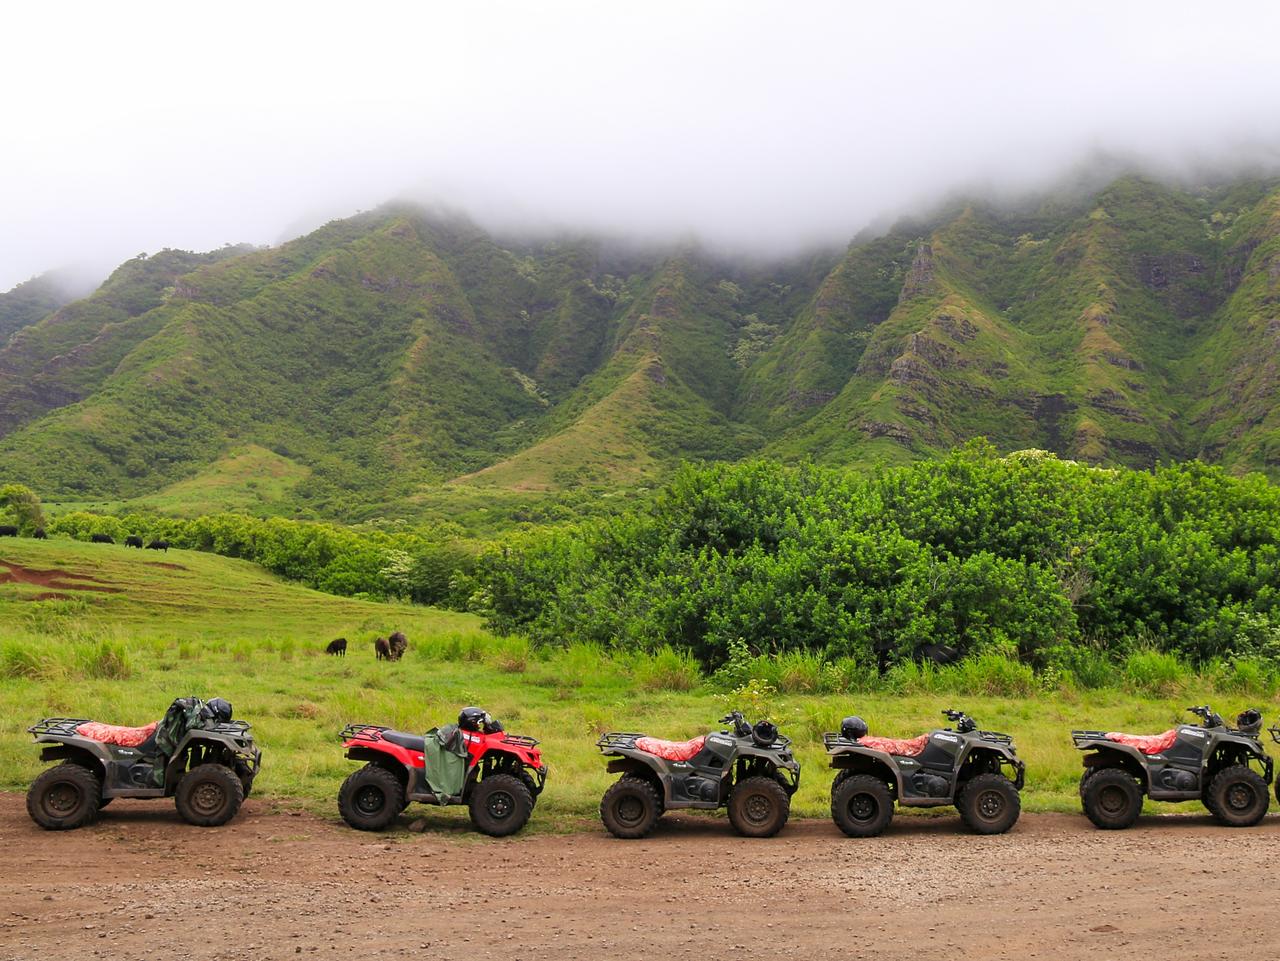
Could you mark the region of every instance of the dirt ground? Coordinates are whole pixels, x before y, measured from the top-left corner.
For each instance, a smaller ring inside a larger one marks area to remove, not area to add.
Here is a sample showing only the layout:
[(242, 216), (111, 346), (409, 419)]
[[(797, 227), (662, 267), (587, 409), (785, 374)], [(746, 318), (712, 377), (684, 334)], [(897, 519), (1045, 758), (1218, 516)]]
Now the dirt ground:
[(238, 959), (424, 957), (435, 959), (702, 959), (765, 958), (988, 959), (1233, 958), (1270, 956), (1280, 939), (1274, 888), (1280, 816), (1252, 830), (1221, 829), (1201, 814), (1144, 819), (1128, 832), (1099, 832), (1081, 816), (1025, 815), (1010, 835), (987, 839), (963, 833), (956, 817), (899, 818), (882, 838), (853, 842), (821, 820), (793, 822), (778, 838), (762, 842), (736, 838), (723, 819), (668, 816), (650, 840), (617, 842), (595, 828), (564, 836), (537, 835), (506, 841), (427, 833), (358, 834), (335, 822), (304, 814), (274, 813), (254, 799), (226, 829), (198, 829), (180, 822), (169, 802), (116, 802), (90, 829), (47, 834), (29, 822), (21, 795), (0, 795), (0, 959)]

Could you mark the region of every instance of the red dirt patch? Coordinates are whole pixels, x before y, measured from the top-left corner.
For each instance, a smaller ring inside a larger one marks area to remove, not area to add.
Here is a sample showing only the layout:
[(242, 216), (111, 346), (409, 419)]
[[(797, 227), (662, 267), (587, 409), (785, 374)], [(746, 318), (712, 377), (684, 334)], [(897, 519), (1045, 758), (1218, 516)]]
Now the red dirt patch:
[(91, 591), (106, 593), (122, 593), (123, 589), (105, 585), (97, 579), (87, 575), (59, 570), (44, 570), (28, 568), (10, 562), (0, 561), (0, 584), (11, 583), (27, 584), (59, 590), (68, 590)]

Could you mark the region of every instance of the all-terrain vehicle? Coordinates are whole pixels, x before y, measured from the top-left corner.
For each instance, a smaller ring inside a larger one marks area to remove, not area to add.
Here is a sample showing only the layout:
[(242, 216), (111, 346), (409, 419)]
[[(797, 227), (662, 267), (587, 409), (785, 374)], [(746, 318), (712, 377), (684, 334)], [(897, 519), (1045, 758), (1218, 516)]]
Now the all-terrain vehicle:
[(893, 817), (895, 804), (914, 807), (955, 805), (965, 826), (978, 834), (1000, 834), (1011, 829), (1020, 815), (1020, 793), (1026, 772), (1009, 735), (977, 729), (975, 721), (961, 711), (949, 710), (943, 712), (955, 727), (930, 731), (909, 740), (869, 736), (866, 722), (855, 716), (844, 718), (839, 732), (824, 733), (824, 743), (837, 774), (831, 789), (832, 817), (838, 827), (849, 837), (872, 837), (884, 831)]
[(1273, 761), (1262, 749), (1260, 739), (1262, 715), (1252, 708), (1239, 714), (1236, 729), (1229, 729), (1221, 717), (1206, 705), (1186, 709), (1201, 718), (1202, 725), (1184, 724), (1156, 735), (1138, 735), (1090, 730), (1072, 730), (1074, 745), (1085, 753), (1080, 792), (1084, 812), (1099, 829), (1122, 829), (1133, 825), (1140, 813), (1144, 793), (1153, 800), (1172, 801), (1199, 800), (1221, 824), (1238, 827), (1256, 825), (1267, 813)]
[(44, 829), (59, 830), (78, 828), (94, 820), (101, 808), (117, 798), (149, 798), (174, 796), (179, 816), (196, 826), (220, 826), (233, 818), (248, 795), (260, 766), (261, 754), (245, 721), (233, 721), (231, 704), (219, 697), (205, 702), (193, 697), (176, 699), (161, 720), (141, 727), (121, 727), (79, 718), (47, 718), (28, 729), (42, 748), (41, 760), (62, 762), (38, 775), (27, 794), (27, 808), (32, 819)]
[(601, 819), (608, 830), (617, 838), (632, 839), (647, 836), (665, 810), (678, 808), (713, 809), (727, 806), (730, 820), (737, 832), (747, 837), (770, 837), (780, 832), (789, 817), (790, 799), (799, 787), (800, 767), (790, 749), (791, 742), (770, 721), (749, 724), (741, 712), (734, 711), (720, 720), (732, 728), (702, 735), (683, 742), (663, 740), (636, 733), (614, 732), (603, 735), (596, 744), (609, 759), (606, 770), (623, 776), (605, 792), (601, 804)]
[(473, 825), (484, 834), (503, 837), (519, 831), (527, 822), (546, 781), (547, 771), (535, 738), (506, 734), (501, 724), (479, 708), (468, 707), (460, 713), (458, 724), (431, 729), (421, 736), (367, 724), (348, 724), (339, 734), (349, 759), (367, 762), (344, 781), (337, 800), (342, 818), (353, 828), (370, 831), (386, 830), (411, 801), (438, 805), (467, 804)]

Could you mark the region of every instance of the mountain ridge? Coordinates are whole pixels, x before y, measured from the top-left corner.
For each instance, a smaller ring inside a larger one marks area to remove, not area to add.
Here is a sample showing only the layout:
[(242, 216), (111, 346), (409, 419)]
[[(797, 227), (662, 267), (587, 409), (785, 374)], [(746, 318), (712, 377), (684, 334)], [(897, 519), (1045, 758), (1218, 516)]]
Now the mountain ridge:
[(250, 447), (295, 466), (278, 469), (291, 485), (267, 506), (342, 516), (354, 505), (403, 502), (427, 490), (468, 486), (531, 492), (643, 485), (681, 459), (736, 459), (757, 454), (860, 466), (929, 456), (982, 434), (1003, 450), (1037, 447), (1080, 460), (1141, 466), (1198, 456), (1240, 470), (1280, 471), (1277, 353), (1280, 336), (1280, 181), (1246, 180), (1193, 190), (1130, 174), (1096, 189), (1008, 205), (969, 199), (856, 240), (840, 253), (819, 252), (778, 263), (737, 262), (692, 247), (632, 248), (584, 236), (515, 241), (492, 236), (463, 217), (399, 203), (330, 224), (276, 248), (226, 248), (206, 254), (169, 251), (125, 263), (95, 292), (23, 325), (0, 350), (0, 473), (56, 497), (141, 497), (197, 477), (223, 476), (219, 465)]

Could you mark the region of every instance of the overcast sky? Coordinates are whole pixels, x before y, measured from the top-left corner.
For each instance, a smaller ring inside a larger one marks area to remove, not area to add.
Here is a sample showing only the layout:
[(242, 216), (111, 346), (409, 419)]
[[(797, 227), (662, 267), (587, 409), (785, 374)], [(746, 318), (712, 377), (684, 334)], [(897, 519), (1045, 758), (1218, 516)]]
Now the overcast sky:
[(274, 243), (332, 218), (409, 194), (457, 205), (490, 224), (571, 226), (654, 237), (691, 236), (752, 251), (782, 251), (815, 241), (843, 242), (872, 220), (975, 181), (1017, 188), (1044, 182), (1095, 151), (1135, 153), (1169, 165), (1276, 156), (1280, 130), (1280, 4), (1177, 3), (787, 2), (394, 3), (11, 3), (1, 6), (0, 290), (48, 268), (83, 261), (103, 270), (136, 253), (168, 246), (207, 249), (231, 242)]

